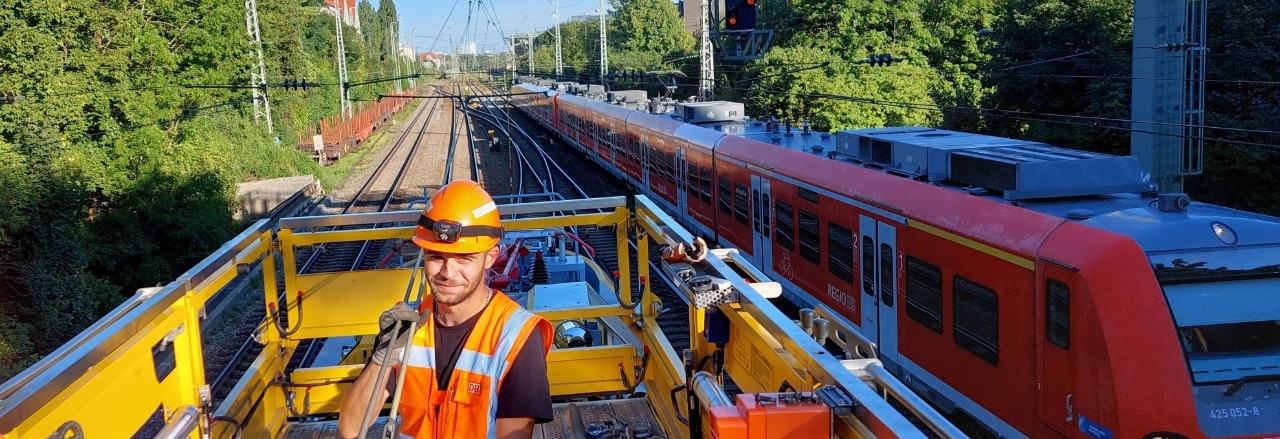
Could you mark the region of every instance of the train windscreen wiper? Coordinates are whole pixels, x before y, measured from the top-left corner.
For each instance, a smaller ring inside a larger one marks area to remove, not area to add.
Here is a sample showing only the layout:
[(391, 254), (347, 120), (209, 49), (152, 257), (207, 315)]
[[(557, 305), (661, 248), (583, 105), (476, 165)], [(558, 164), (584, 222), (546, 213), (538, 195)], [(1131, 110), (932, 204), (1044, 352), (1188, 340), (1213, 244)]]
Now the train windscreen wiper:
[(1250, 375), (1241, 377), (1225, 390), (1223, 394), (1224, 397), (1230, 397), (1240, 390), (1246, 384), (1252, 382), (1280, 381), (1280, 374), (1271, 374), (1267, 375)]

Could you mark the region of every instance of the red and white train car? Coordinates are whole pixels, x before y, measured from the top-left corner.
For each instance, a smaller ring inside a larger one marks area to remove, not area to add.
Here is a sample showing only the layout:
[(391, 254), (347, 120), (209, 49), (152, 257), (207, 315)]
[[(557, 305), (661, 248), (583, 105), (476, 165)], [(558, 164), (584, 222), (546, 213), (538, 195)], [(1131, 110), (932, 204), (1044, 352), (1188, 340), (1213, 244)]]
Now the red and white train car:
[[(664, 203), (690, 229), (749, 254), (759, 268), (802, 301), (826, 304), (877, 346), (877, 354), (890, 370), (975, 436), (1101, 438), (1280, 437), (1280, 223), (1278, 219), (1147, 192), (1134, 159), (1075, 151), (1011, 139), (915, 127), (840, 132), (834, 137), (757, 122), (730, 121), (699, 126), (664, 115), (626, 110), (528, 85), (516, 85), (514, 91), (546, 93), (525, 100), (529, 113), (634, 188)], [(742, 107), (705, 102), (676, 109), (683, 120), (721, 117)]]

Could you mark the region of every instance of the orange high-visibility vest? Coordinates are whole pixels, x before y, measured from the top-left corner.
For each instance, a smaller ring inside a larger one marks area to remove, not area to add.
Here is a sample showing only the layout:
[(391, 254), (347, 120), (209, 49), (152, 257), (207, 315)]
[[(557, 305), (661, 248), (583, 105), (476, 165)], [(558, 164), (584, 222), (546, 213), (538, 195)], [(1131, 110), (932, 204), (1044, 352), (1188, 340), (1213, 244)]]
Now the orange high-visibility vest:
[[(447, 438), (496, 438), (497, 393), (510, 366), (536, 326), (541, 329), (544, 352), (549, 352), (553, 335), (549, 321), (525, 309), (499, 291), (480, 315), (475, 327), (465, 341), (445, 391), (438, 390), (434, 343), (435, 319), (431, 318), (414, 334), (413, 345), (402, 368), (406, 375), (399, 410), (402, 417), (401, 432), (403, 437), (442, 439)], [(424, 300), (424, 309), (432, 310), (433, 301)]]

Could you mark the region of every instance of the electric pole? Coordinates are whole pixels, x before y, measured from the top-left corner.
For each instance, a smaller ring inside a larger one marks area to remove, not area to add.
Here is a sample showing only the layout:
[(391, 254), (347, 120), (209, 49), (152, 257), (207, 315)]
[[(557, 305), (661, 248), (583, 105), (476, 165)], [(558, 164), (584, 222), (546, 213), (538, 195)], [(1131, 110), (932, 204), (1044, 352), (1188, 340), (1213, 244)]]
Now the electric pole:
[(1131, 154), (1137, 158), (1142, 169), (1159, 192), (1180, 193), (1184, 191), (1184, 177), (1201, 174), (1204, 167), (1204, 101), (1206, 77), (1207, 33), (1207, 1), (1137, 0), (1134, 4), (1134, 16), (1152, 19), (1135, 20), (1133, 25), (1131, 103)]
[(253, 44), (255, 64), (251, 71), (252, 92), (254, 107), (255, 120), (260, 121), (265, 119), (268, 132), (274, 134), (269, 101), (266, 94), (266, 74), (259, 23), (256, 8), (256, 0), (245, 0), (247, 30)]
[[(411, 54), (411, 64), (412, 70), (411, 74), (416, 74), (419, 70), (419, 58), (415, 48), (416, 32), (416, 27), (411, 30), (411, 35), (409, 47)], [(416, 77), (410, 79), (410, 89), (416, 89)]]
[(605, 8), (606, 4), (605, 0), (600, 0), (599, 4), (600, 34), (600, 70), (601, 84), (607, 84), (606, 80), (607, 76), (608, 68), (607, 37), (606, 20), (606, 15)]
[(701, 75), (699, 90), (699, 100), (703, 102), (713, 100), (714, 76), (714, 58), (710, 35), (710, 0), (702, 0), (701, 9), (701, 30), (700, 55)]
[[(455, 46), (451, 34), (450, 36), (450, 53), (452, 60), (450, 64), (451, 68), (458, 69), (458, 59), (456, 46)], [(446, 73), (446, 77), (448, 76)]]
[(531, 25), (530, 17), (526, 15), (526, 23), (528, 30), (528, 59), (529, 75), (531, 76), (536, 73), (534, 62), (534, 41), (536, 36)]
[(343, 18), (345, 11), (339, 10), (340, 6), (335, 6), (335, 20), (337, 51), (338, 70), (340, 90), (340, 109), (343, 120), (353, 117), (353, 111), (348, 94), (348, 75), (345, 57), (345, 50), (343, 32)]
[(559, 10), (559, 0), (554, 0), (554, 7), (553, 18), (555, 21), (555, 36), (556, 40), (555, 57), (555, 72), (557, 81), (561, 80), (562, 70), (561, 34), (560, 31), (560, 22), (558, 14)]
[[(391, 29), (391, 33), (389, 37), (391, 41), (392, 58), (395, 63), (394, 74), (396, 78), (401, 77), (401, 65), (399, 53), (398, 36), (398, 23), (393, 21), (389, 25)], [(395, 79), (395, 84), (396, 92), (398, 93), (402, 92), (401, 79)]]

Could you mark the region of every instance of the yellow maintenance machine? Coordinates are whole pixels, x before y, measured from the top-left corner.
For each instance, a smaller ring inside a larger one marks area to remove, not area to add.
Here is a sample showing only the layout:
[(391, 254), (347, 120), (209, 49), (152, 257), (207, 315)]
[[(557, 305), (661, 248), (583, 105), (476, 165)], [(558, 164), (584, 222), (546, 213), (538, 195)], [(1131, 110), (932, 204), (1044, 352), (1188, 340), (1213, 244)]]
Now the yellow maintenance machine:
[[(540, 260), (535, 272), (499, 271), (514, 299), (553, 322), (557, 338), (547, 364), (557, 420), (536, 426), (535, 437), (588, 438), (777, 438), (962, 437), (958, 431), (885, 372), (874, 358), (854, 358), (875, 349), (821, 310), (803, 310), (800, 325), (779, 311), (765, 298), (781, 291), (730, 248), (713, 250), (704, 258), (654, 258), (651, 272), (650, 248), (696, 242), (694, 238), (644, 196), (501, 205), (507, 235), (502, 242), (513, 258)], [(334, 426), (341, 394), (366, 364), (359, 340), (377, 331), (377, 315), (404, 297), (411, 278), (421, 275), (411, 254), (396, 268), (299, 275), (298, 253), (337, 243), (409, 239), (418, 211), (287, 218), (275, 224), (260, 220), (168, 286), (142, 290), (59, 350), (0, 387), (0, 439), (57, 438), (315, 438), (338, 437)], [(288, 313), (260, 324), (254, 336), (263, 349), (225, 397), (215, 397), (205, 374), (201, 333), (207, 301), (232, 280), (247, 275), (257, 263), (268, 276), (262, 287), (271, 316), (278, 305)], [(580, 228), (613, 235), (617, 258), (612, 276), (594, 262), (574, 233)], [(677, 352), (658, 323), (660, 315), (688, 312), (689, 349)], [(324, 338), (331, 353), (303, 366), (289, 365), (301, 343)], [(667, 282), (686, 303), (663, 303), (647, 280)], [(890, 405), (890, 398), (913, 413), (909, 418)]]

